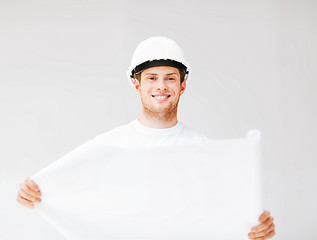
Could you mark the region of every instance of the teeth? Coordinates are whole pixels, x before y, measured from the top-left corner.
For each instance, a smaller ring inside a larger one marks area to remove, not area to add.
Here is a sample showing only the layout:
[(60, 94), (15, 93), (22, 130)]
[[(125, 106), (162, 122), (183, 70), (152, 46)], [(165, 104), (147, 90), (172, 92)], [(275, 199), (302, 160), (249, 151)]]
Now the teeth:
[(157, 100), (162, 100), (162, 101), (167, 99), (167, 98), (171, 96), (169, 95), (152, 95), (152, 97), (153, 97)]
[(166, 99), (168, 97), (166, 96), (154, 96), (158, 99)]

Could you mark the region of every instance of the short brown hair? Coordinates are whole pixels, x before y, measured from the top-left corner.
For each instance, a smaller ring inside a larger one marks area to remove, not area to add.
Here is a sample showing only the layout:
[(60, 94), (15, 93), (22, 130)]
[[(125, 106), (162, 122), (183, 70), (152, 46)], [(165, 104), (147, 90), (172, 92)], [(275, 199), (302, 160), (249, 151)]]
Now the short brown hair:
[[(178, 70), (180, 74), (180, 82), (182, 85), (182, 83), (185, 79), (185, 72), (178, 69)], [(142, 72), (139, 73), (135, 74), (134, 75), (134, 79), (138, 80), (140, 84), (141, 78), (141, 74)]]

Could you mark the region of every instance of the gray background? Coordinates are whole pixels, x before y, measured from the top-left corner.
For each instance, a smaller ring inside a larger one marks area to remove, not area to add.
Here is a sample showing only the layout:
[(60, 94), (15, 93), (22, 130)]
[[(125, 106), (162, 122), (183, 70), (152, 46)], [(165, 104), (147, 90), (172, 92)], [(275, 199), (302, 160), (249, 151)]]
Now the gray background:
[(63, 239), (54, 229), (32, 209), (23, 208), (16, 201), (19, 184), (27, 177), (38, 171), (84, 142), (107, 130), (135, 119), (139, 114), (140, 102), (135, 91), (128, 83), (126, 73), (133, 51), (139, 42), (151, 36), (163, 35), (176, 40), (183, 49), (192, 68), (185, 92), (180, 101), (179, 120), (214, 139), (232, 138), (244, 136), (247, 130), (255, 128), (262, 130), (263, 140), (263, 197), (264, 207), (269, 210), (275, 218), (277, 235), (273, 239), (316, 239), (317, 165), (316, 161), (317, 83), (317, 2), (305, 0), (288, 1), (284, 0), (194, 1), (95, 1), (72, 0), (38, 1), (1, 1), (0, 6), (0, 189), (0, 239)]

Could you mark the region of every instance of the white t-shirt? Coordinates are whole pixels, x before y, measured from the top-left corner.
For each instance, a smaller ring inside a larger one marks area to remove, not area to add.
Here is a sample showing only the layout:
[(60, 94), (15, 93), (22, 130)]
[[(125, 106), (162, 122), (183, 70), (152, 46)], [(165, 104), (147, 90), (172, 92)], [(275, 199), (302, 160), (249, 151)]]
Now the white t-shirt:
[(155, 147), (159, 147), (175, 145), (190, 145), (204, 143), (212, 140), (203, 134), (196, 131), (186, 126), (182, 122), (178, 121), (176, 125), (172, 127), (160, 129), (147, 127), (141, 124), (138, 119), (137, 119), (127, 124), (114, 128), (111, 130), (95, 137), (95, 140), (100, 141), (106, 144), (113, 146), (124, 148), (134, 148)]

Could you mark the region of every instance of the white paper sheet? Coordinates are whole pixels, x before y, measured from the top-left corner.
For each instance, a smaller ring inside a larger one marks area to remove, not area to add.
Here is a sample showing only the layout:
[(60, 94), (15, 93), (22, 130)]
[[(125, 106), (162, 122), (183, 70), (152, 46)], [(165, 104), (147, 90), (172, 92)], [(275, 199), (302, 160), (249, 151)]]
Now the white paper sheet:
[(257, 219), (263, 210), (261, 206), (260, 165), (260, 131), (252, 131), (244, 138), (216, 141), (196, 146), (128, 150), (108, 146), (93, 140), (87, 142), (31, 177), (34, 182), (38, 184), (42, 194), (42, 202), (35, 204), (35, 209), (46, 219), (67, 239), (166, 240), (192, 240), (231, 239), (246, 240), (251, 227), (258, 224)]

